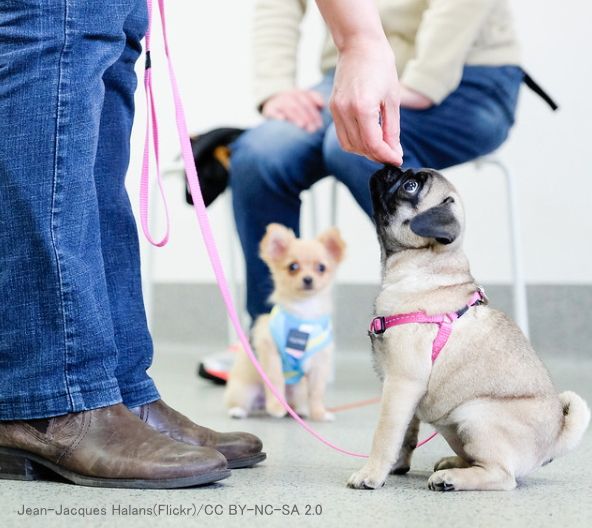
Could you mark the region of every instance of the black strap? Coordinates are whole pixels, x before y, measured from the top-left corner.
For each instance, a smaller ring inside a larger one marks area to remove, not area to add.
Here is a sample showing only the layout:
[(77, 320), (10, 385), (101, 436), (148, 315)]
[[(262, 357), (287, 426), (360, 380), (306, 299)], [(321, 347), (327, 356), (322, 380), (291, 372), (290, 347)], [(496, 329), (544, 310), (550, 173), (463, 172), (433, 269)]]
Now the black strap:
[(554, 111), (558, 110), (558, 105), (547, 93), (528, 73), (524, 72), (524, 77), (523, 79), (528, 88), (541, 97), (550, 107)]

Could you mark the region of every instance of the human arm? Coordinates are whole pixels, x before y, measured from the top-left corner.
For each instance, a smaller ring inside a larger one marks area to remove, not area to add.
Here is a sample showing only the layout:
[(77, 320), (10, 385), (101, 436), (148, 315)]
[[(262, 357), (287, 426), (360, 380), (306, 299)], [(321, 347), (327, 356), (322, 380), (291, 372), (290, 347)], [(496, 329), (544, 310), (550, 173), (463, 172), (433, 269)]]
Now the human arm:
[(316, 0), (319, 8), (328, 26), (339, 53), (333, 92), (330, 105), (339, 141), (345, 150), (358, 153), (380, 162), (402, 165), (402, 154), (399, 137), (399, 89), (394, 54), (384, 34), (375, 2), (355, 0)]
[(488, 16), (499, 0), (429, 0), (428, 6), (423, 15), (416, 37), (416, 53), (414, 58), (409, 61), (401, 78), (401, 84), (415, 91), (437, 104), (458, 87), (468, 53), (477, 38)]
[(306, 0), (258, 0), (255, 5), (255, 13), (253, 29), (255, 97), (257, 106), (266, 118), (287, 120), (312, 133), (322, 125), (321, 110), (325, 103), (319, 93), (309, 90), (296, 88), (297, 52), (300, 36), (300, 27), (306, 8)]

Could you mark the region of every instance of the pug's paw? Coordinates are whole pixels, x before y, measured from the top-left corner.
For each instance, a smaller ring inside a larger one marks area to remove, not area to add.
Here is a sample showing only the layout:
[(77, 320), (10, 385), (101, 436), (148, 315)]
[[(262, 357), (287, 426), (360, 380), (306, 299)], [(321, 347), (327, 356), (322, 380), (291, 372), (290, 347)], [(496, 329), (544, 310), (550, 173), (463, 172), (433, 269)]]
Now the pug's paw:
[(456, 489), (454, 481), (454, 475), (453, 471), (443, 470), (439, 470), (432, 474), (428, 480), (428, 488), (433, 491), (453, 491)]
[(377, 474), (377, 472), (368, 466), (364, 466), (362, 469), (354, 473), (349, 479), (347, 485), (349, 488), (358, 489), (376, 489), (382, 487), (385, 483), (386, 477), (381, 474)]

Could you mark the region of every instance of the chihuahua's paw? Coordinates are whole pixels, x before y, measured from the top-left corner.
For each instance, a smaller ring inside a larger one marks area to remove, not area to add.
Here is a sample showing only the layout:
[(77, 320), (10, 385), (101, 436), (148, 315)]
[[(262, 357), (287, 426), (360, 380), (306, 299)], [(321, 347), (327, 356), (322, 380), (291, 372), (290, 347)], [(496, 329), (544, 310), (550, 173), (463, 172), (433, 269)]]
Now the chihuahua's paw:
[(335, 414), (332, 413), (327, 411), (328, 412), (325, 412), (323, 419), (321, 420), (327, 422), (332, 422), (336, 420)]
[(228, 409), (228, 413), (229, 417), (237, 419), (241, 419), (245, 418), (249, 415), (248, 414), (246, 410), (240, 407), (233, 407)]
[(298, 416), (304, 419), (306, 419), (308, 418), (310, 413), (309, 412), (307, 408), (292, 407)]
[(313, 411), (310, 416), (311, 420), (318, 422), (331, 422), (335, 421), (335, 415), (332, 413), (325, 410), (321, 410), (323, 411)]
[(428, 488), (433, 491), (453, 491), (456, 489), (454, 481), (454, 472), (447, 470), (439, 470), (432, 474), (428, 480)]
[(268, 404), (267, 406), (266, 404), (266, 413), (275, 418), (282, 418), (286, 416), (286, 410), (280, 405), (279, 404), (273, 405)]
[(347, 485), (349, 488), (360, 489), (376, 489), (382, 487), (385, 483), (386, 477), (382, 475), (377, 475), (376, 472), (366, 466), (365, 465), (362, 469), (354, 473), (349, 479)]

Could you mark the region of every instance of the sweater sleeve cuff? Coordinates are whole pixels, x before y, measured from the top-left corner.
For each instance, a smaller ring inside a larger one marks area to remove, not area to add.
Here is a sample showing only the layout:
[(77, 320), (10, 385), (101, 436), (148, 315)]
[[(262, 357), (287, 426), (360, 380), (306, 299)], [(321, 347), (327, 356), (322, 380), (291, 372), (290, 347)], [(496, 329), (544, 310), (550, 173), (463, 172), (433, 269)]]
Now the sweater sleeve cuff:
[(262, 105), (271, 97), (279, 93), (293, 89), (295, 86), (294, 80), (287, 78), (283, 78), (281, 79), (275, 79), (260, 81), (256, 82), (254, 90), (256, 108), (260, 112), (262, 109)]
[(432, 100), (436, 105), (441, 103), (448, 95), (456, 89), (458, 82), (445, 77), (431, 74), (427, 74), (419, 69), (414, 64), (410, 62), (405, 69), (400, 80), (401, 83), (418, 92)]

